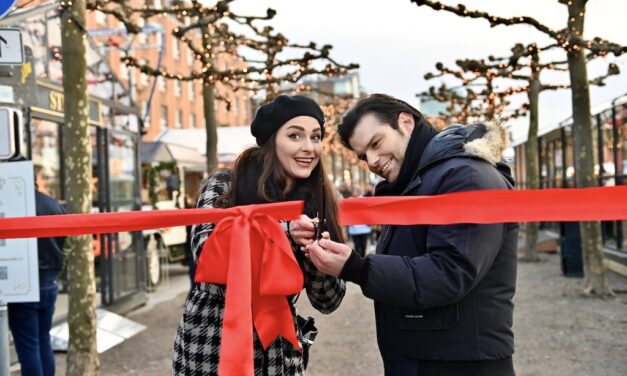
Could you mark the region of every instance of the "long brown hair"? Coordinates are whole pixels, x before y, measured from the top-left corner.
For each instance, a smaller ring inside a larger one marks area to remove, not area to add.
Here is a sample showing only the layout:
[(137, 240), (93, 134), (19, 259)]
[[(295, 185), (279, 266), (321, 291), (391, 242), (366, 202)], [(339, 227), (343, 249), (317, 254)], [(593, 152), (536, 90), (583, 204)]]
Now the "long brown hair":
[[(242, 152), (236, 161), (233, 169), (231, 190), (219, 199), (221, 206), (238, 206), (242, 200), (238, 200), (237, 191), (238, 178), (243, 175), (248, 168), (255, 168), (255, 164), (261, 161), (261, 174), (257, 187), (257, 196), (265, 202), (280, 202), (287, 199), (287, 175), (277, 156), (276, 149), (276, 131), (262, 146), (249, 148)], [(322, 229), (329, 232), (332, 240), (341, 242), (345, 241), (343, 232), (338, 222), (338, 206), (336, 193), (327, 177), (321, 159), (309, 177), (305, 180), (303, 185), (312, 197), (312, 206), (320, 209), (326, 218), (326, 226)]]

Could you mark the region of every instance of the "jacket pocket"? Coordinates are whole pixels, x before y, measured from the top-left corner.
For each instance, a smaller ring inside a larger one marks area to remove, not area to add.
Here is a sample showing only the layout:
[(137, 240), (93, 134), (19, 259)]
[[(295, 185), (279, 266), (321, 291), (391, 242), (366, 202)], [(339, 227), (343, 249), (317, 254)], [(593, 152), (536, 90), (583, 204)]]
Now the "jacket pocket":
[(401, 329), (406, 330), (443, 330), (452, 328), (459, 320), (459, 305), (457, 303), (425, 310), (416, 310), (397, 308), (395, 314), (396, 325)]

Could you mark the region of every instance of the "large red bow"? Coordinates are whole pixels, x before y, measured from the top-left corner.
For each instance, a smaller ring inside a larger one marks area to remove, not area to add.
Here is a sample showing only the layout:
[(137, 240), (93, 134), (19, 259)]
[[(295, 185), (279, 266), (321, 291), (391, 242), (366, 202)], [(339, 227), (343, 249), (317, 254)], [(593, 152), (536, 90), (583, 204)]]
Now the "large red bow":
[(226, 296), (222, 332), (222, 340), (218, 373), (224, 376), (254, 375), (253, 350), (253, 323), (263, 347), (267, 348), (278, 336), (282, 336), (300, 350), (287, 296), (300, 292), (303, 287), (303, 274), (295, 258), (289, 242), (276, 218), (290, 219), (297, 218), (302, 211), (303, 202), (290, 202), (270, 205), (252, 205), (233, 208), (230, 215), (226, 213), (204, 245), (198, 262), (195, 281), (222, 284), (226, 284)]

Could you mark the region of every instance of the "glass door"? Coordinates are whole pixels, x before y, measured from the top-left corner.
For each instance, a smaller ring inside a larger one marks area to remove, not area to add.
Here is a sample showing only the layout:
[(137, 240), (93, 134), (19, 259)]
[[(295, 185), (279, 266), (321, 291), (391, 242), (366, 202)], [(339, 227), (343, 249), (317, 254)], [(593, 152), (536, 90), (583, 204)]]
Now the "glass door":
[[(125, 131), (100, 128), (98, 132), (98, 139), (100, 159), (98, 183), (99, 189), (99, 204), (101, 212), (119, 212), (140, 210), (141, 206), (139, 194), (138, 136), (134, 133)], [(101, 235), (100, 243), (102, 251), (100, 264), (101, 286), (104, 304), (112, 304), (138, 291), (144, 291), (144, 273), (143, 262), (144, 258), (141, 233), (136, 231)]]

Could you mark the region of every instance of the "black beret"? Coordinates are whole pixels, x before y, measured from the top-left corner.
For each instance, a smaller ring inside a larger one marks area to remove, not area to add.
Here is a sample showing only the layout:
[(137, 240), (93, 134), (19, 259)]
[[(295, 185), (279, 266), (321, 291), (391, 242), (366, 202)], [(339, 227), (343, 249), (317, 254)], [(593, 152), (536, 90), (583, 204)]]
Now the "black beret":
[(293, 118), (300, 116), (309, 116), (315, 118), (321, 126), (322, 135), (324, 135), (324, 116), (323, 112), (317, 103), (313, 99), (300, 95), (291, 96), (281, 95), (271, 102), (265, 104), (259, 108), (251, 125), (251, 133), (256, 139), (257, 144), (261, 146), (275, 132), (288, 121)]

